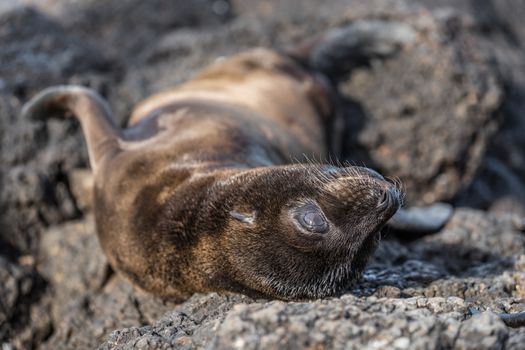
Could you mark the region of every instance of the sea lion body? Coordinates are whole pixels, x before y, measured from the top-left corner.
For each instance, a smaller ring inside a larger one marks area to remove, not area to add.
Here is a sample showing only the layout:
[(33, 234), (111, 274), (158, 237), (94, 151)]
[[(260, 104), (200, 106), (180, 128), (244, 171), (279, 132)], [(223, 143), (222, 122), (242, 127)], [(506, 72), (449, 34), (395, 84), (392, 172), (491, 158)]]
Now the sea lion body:
[(36, 116), (48, 114), (52, 109), (68, 112), (79, 119), (86, 137), (91, 166), (95, 177), (94, 208), (99, 239), (111, 265), (142, 288), (157, 295), (182, 300), (197, 292), (240, 292), (251, 296), (290, 299), (320, 298), (340, 292), (360, 274), (377, 242), (380, 229), (401, 205), (402, 194), (396, 184), (367, 168), (350, 166), (342, 167), (325, 164), (299, 163), (309, 158), (324, 159), (327, 155), (327, 125), (334, 121), (335, 106), (326, 81), (295, 56), (266, 49), (256, 49), (215, 63), (193, 79), (177, 88), (152, 96), (137, 106), (131, 116), (128, 128), (121, 130), (113, 124), (108, 105), (92, 90), (69, 86), (46, 89), (26, 106), (24, 113)]
[[(207, 239), (207, 234), (216, 231), (213, 221), (221, 222), (220, 213), (213, 212), (212, 195), (205, 189), (223, 181), (233, 183), (231, 176), (275, 176), (267, 167), (284, 165), (308, 157), (326, 157), (326, 144), (324, 126), (330, 118), (331, 108), (329, 97), (318, 80), (288, 58), (270, 50), (258, 49), (217, 63), (189, 82), (176, 89), (153, 96), (138, 106), (130, 119), (129, 128), (123, 131), (123, 140), (119, 146), (127, 153), (111, 159), (96, 178), (95, 211), (100, 241), (112, 265), (123, 272), (141, 287), (160, 295), (185, 299), (195, 291), (233, 290), (252, 295), (277, 295), (259, 291), (225, 277), (242, 268), (230, 266), (216, 250), (220, 240)], [(232, 206), (219, 210), (222, 214), (234, 211), (253, 211), (252, 202), (242, 208), (244, 200), (241, 195), (240, 207)], [(220, 195), (229, 198), (239, 185), (228, 185)], [(172, 247), (163, 243), (168, 236), (177, 236)], [(304, 166), (292, 166), (288, 171), (304, 172)], [(237, 237), (236, 247), (243, 249), (242, 239)], [(197, 273), (192, 271), (207, 271), (207, 276)], [(258, 250), (267, 251), (267, 246), (260, 246)], [(187, 232), (197, 230), (193, 237)], [(169, 217), (178, 218), (167, 223)], [(284, 181), (294, 181), (293, 177)]]

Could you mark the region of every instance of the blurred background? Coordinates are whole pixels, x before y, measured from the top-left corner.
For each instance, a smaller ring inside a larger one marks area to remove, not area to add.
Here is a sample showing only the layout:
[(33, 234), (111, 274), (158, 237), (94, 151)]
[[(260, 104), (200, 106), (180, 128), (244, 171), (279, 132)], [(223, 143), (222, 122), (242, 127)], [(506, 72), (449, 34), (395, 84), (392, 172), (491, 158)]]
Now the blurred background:
[[(81, 331), (62, 324), (89, 293), (106, 284), (112, 274), (103, 257), (92, 258), (93, 251), (99, 253), (90, 212), (90, 180), (85, 147), (78, 125), (73, 121), (51, 120), (46, 123), (20, 119), (19, 114), (22, 105), (35, 93), (49, 85), (66, 83), (90, 86), (107, 98), (121, 125), (125, 124), (132, 106), (150, 94), (184, 81), (215, 59), (258, 46), (284, 47), (334, 27), (357, 20), (376, 19), (403, 21), (412, 26), (418, 35), (415, 42), (390, 59), (374, 61), (339, 79), (337, 89), (342, 98), (346, 126), (340, 159), (372, 167), (388, 175), (400, 177), (407, 189), (407, 204), (412, 205), (443, 201), (492, 213), (525, 218), (525, 1), (497, 0), (395, 1), (237, 0), (0, 0), (0, 342), (23, 348), (64, 342), (65, 326), (70, 334)], [(74, 340), (87, 347), (99, 343), (110, 328), (127, 326), (112, 319), (109, 314), (95, 322), (88, 314), (83, 320), (98, 330), (95, 336)], [(53, 260), (59, 255), (63, 265), (80, 266), (67, 271)], [(55, 289), (67, 281), (68, 289)], [(58, 299), (70, 301), (56, 306)], [(144, 316), (153, 321), (158, 314)], [(117, 292), (105, 298), (119, 298)]]

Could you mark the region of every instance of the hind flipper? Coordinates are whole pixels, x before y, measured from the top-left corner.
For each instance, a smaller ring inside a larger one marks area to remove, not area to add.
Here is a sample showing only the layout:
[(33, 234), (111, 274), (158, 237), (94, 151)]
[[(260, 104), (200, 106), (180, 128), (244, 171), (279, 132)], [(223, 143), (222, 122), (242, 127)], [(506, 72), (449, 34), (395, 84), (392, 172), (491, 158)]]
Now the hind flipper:
[(44, 89), (25, 104), (22, 110), (22, 118), (43, 119), (55, 113), (68, 114), (72, 115), (80, 121), (87, 143), (90, 162), (93, 171), (96, 172), (102, 160), (109, 158), (113, 156), (120, 151), (119, 143), (121, 135), (119, 130), (113, 120), (112, 113), (106, 101), (97, 93), (94, 90), (79, 86), (69, 85), (55, 86)]

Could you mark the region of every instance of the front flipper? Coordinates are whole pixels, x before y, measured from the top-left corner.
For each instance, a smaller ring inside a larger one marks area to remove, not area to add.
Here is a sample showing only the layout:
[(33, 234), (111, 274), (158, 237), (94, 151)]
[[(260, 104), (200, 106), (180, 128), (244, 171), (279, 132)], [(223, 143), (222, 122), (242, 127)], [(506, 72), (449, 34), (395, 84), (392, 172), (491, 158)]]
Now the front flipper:
[(356, 67), (368, 64), (373, 58), (386, 58), (394, 55), (405, 46), (415, 41), (417, 34), (415, 30), (407, 24), (403, 22), (372, 19), (374, 20), (358, 20), (341, 27), (330, 30), (326, 33), (312, 40), (308, 40), (284, 52), (311, 69), (322, 73), (332, 78), (350, 71)]
[(452, 205), (444, 203), (436, 203), (429, 206), (423, 207), (402, 208), (387, 222), (387, 226), (395, 231), (395, 232), (407, 237), (416, 238), (420, 236), (437, 232), (443, 228), (450, 219), (454, 211)]

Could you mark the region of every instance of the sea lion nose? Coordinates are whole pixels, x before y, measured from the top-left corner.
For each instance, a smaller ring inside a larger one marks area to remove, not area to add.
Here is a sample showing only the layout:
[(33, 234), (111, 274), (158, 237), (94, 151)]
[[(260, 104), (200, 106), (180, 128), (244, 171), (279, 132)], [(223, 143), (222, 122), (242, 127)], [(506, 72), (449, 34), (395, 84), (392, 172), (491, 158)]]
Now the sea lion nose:
[(392, 187), (385, 187), (387, 188), (382, 188), (382, 191), (379, 197), (377, 206), (381, 209), (385, 209), (394, 206), (399, 206), (400, 204), (400, 196), (399, 192), (396, 188)]
[(379, 198), (378, 205), (378, 207), (383, 207), (387, 205), (388, 205), (389, 197), (388, 190), (384, 190)]

